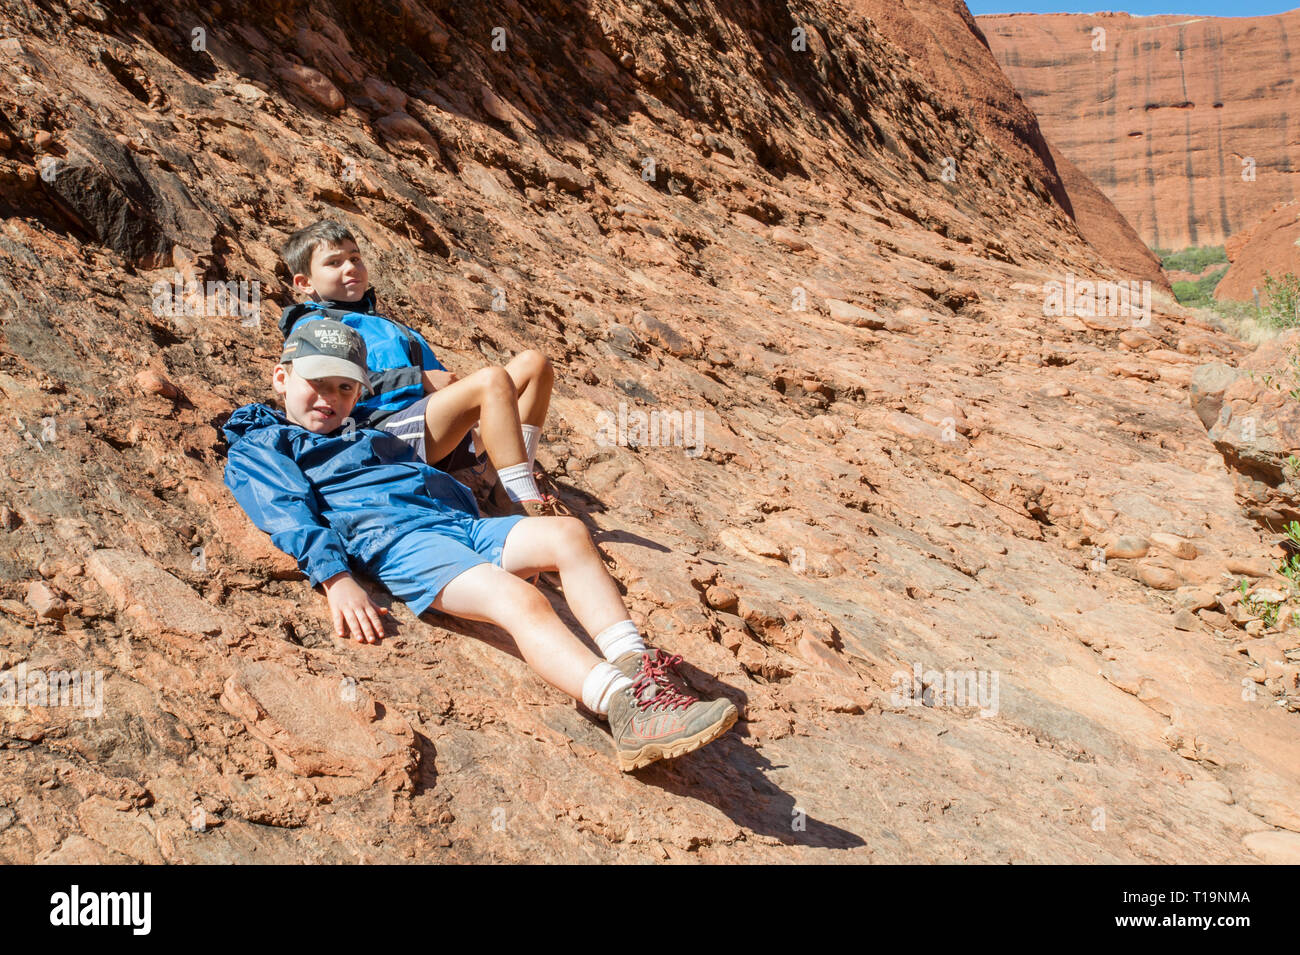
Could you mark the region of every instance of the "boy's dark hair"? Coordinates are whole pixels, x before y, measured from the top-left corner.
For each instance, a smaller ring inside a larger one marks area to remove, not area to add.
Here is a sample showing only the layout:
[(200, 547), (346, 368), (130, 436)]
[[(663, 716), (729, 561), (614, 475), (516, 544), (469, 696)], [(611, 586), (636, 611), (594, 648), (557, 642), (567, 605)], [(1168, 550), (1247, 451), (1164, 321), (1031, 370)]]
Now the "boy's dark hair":
[(317, 247), (323, 243), (330, 245), (339, 245), (346, 240), (356, 241), (355, 237), (347, 227), (333, 220), (322, 219), (292, 234), (286, 242), (281, 251), (281, 255), (289, 270), (291, 276), (298, 274), (309, 275), (312, 256)]

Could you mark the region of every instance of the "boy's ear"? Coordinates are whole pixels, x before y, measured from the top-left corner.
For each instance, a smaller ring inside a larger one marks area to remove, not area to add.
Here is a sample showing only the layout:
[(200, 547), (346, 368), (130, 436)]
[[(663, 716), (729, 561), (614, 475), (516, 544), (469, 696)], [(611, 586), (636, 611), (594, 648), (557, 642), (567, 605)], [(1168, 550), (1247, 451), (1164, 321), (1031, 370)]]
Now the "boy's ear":
[(275, 392), (279, 395), (284, 395), (287, 390), (287, 378), (289, 373), (283, 364), (277, 364), (272, 371), (272, 385)]

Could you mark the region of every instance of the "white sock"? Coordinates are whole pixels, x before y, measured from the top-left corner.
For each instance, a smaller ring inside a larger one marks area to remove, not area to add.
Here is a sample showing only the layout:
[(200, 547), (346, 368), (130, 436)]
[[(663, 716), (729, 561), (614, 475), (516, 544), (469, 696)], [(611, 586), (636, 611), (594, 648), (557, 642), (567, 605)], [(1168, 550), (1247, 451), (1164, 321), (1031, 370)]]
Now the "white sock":
[(535, 483), (530, 465), (526, 462), (500, 469), (497, 473), (499, 478), (512, 502), (518, 502), (522, 500), (541, 501), (541, 495)]
[(607, 716), (610, 698), (618, 691), (625, 687), (631, 686), (632, 682), (610, 663), (600, 662), (594, 666), (584, 680), (582, 688), (582, 702), (593, 712), (601, 716)]
[(524, 424), (521, 427), (526, 450), (527, 460), (530, 471), (534, 465), (537, 451), (540, 440), (541, 428), (532, 425)]
[(645, 652), (647, 648), (634, 622), (628, 619), (609, 626), (594, 638), (606, 660), (612, 662), (630, 651)]

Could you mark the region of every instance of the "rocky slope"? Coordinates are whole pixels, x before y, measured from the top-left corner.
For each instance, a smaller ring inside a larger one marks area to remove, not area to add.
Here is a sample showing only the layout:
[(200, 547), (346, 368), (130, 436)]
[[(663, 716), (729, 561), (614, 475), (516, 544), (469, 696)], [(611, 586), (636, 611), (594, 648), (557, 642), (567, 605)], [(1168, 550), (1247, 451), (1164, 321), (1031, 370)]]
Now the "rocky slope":
[[(57, 7), (0, 0), (0, 385), (8, 405), (0, 440), (0, 663), (8, 674), (73, 670), (104, 675), (102, 713), (32, 699), (0, 709), (0, 857), (9, 862), (487, 861), (1295, 861), (1300, 834), (1294, 635), (1234, 606), (1224, 573), (1270, 578), (1269, 540), (1237, 507), (1230, 475), (1188, 399), (1195, 365), (1237, 362), (1246, 349), (1157, 297), (1150, 318), (1044, 314), (1044, 282), (1114, 278), (1029, 170), (973, 127), (878, 28), (834, 3), (563, 4), (300, 3)], [(284, 277), (273, 250), (292, 229), (328, 213), (358, 229), (383, 304), (423, 331), (458, 372), (537, 346), (554, 358), (560, 379), (540, 458), (587, 521), (653, 641), (686, 657), (688, 680), (743, 707), (736, 731), (702, 752), (626, 776), (615, 771), (606, 732), (532, 676), (501, 632), (393, 608), (397, 633), (375, 648), (333, 641), (323, 601), (243, 517), (221, 484), (220, 424), (236, 405), (267, 398)], [(701, 415), (701, 448), (602, 446), (596, 416), (624, 406)], [(265, 283), (253, 316), (197, 293), (174, 315), (166, 288), (176, 277)]]
[(1300, 33), (1300, 10), (1267, 17), (1133, 17), (1122, 13), (984, 16), (976, 18), (1003, 70), (1038, 117), (1047, 138), (1109, 197), (1146, 244), (1167, 249), (1218, 245), (1248, 227), (1278, 203), (1297, 198), (1297, 132), (1293, 121), (1300, 104), (1290, 59), (1290, 38)]
[(1215, 298), (1245, 301), (1253, 301), (1255, 290), (1265, 297), (1265, 273), (1279, 278), (1289, 272), (1300, 275), (1300, 202), (1294, 201), (1280, 204), (1247, 229), (1234, 235), (1225, 245), (1231, 266), (1215, 288)]
[(1077, 227), (1102, 258), (1126, 275), (1151, 281), (1168, 291), (1169, 284), (1158, 261), (1106, 196), (1071, 163), (1048, 144), (1034, 115), (997, 65), (984, 37), (963, 0), (855, 0), (856, 7), (871, 17), (881, 31), (901, 46), (929, 84), (958, 105), (990, 140), (1022, 162), (1075, 221)]

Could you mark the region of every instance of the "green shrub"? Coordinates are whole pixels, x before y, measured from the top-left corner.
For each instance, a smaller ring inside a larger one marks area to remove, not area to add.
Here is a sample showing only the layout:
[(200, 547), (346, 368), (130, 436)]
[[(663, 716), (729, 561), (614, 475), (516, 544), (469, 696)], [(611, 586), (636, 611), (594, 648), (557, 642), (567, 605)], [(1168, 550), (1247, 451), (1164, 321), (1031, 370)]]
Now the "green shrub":
[(1282, 602), (1269, 601), (1248, 593), (1249, 583), (1243, 577), (1239, 582), (1238, 590), (1241, 596), (1241, 605), (1249, 614), (1262, 620), (1265, 627), (1271, 629), (1277, 627), (1278, 613), (1282, 606)]
[[(1289, 579), (1293, 586), (1300, 587), (1300, 554), (1288, 554), (1277, 567), (1278, 572)], [(1300, 548), (1300, 523), (1293, 521), (1285, 526), (1285, 530), (1290, 541), (1295, 547)], [(1287, 467), (1294, 474), (1297, 466), (1300, 462), (1292, 455), (1287, 462)]]
[(1171, 283), (1175, 298), (1180, 304), (1193, 307), (1207, 307), (1213, 304), (1213, 292), (1218, 283), (1227, 272), (1229, 267), (1225, 266), (1194, 281), (1183, 281)]
[(1228, 263), (1225, 246), (1214, 246), (1212, 247), (1191, 247), (1175, 252), (1153, 250), (1160, 258), (1165, 271), (1183, 271), (1199, 274), (1210, 265), (1218, 263)]
[(1291, 271), (1279, 277), (1275, 277), (1266, 271), (1261, 307), (1261, 318), (1269, 324), (1281, 328), (1289, 328), (1300, 326), (1300, 277)]

